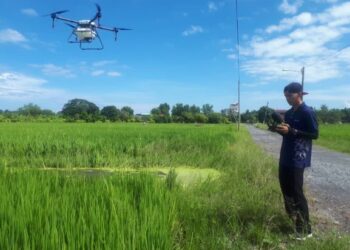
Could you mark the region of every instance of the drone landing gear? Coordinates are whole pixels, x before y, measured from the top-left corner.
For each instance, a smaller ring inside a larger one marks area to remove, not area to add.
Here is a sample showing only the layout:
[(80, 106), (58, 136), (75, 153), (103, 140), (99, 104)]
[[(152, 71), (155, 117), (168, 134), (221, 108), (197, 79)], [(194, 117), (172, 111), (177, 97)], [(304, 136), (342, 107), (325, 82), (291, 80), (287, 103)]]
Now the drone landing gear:
[[(79, 43), (79, 46), (81, 50), (102, 50), (104, 47), (101, 39), (98, 33), (96, 31), (96, 37), (92, 39), (86, 40), (79, 40), (77, 36), (73, 31), (68, 38), (68, 43)], [(94, 42), (97, 37), (98, 41), (96, 42)], [(87, 44), (90, 44), (90, 46), (85, 45)]]

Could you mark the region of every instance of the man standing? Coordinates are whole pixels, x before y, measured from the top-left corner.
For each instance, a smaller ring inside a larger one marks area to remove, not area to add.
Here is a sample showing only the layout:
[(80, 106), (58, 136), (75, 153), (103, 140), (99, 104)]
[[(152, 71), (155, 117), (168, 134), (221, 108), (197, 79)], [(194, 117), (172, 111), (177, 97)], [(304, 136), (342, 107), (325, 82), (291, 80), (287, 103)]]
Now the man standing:
[(312, 233), (309, 218), (308, 204), (303, 191), (303, 179), (304, 169), (311, 166), (312, 140), (318, 138), (318, 126), (315, 113), (312, 108), (308, 107), (303, 101), (303, 95), (308, 94), (303, 91), (301, 84), (292, 82), (284, 88), (284, 94), (288, 103), (292, 108), (286, 112), (284, 122), (276, 127), (275, 131), (283, 136), (283, 140), (280, 153), (279, 170), (279, 179), (286, 210), (289, 216), (295, 220), (295, 227), (297, 235), (296, 239), (301, 240), (312, 237)]

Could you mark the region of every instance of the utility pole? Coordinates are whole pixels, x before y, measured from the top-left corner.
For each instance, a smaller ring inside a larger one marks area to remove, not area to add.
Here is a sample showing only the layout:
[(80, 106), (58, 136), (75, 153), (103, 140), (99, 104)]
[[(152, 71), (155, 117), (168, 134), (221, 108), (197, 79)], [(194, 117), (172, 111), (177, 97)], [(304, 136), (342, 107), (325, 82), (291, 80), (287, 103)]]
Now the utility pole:
[(266, 119), (267, 115), (269, 102), (267, 102), (266, 107), (265, 113), (264, 116), (263, 124), (265, 124)]
[(240, 74), (240, 45), (239, 34), (239, 30), (238, 5), (238, 0), (235, 0), (235, 4), (236, 28), (237, 50), (237, 66), (238, 84), (238, 120), (237, 127), (238, 131), (240, 130), (241, 116), (241, 110), (240, 91), (240, 83), (241, 79)]
[[(303, 66), (300, 71), (296, 70), (294, 70), (282, 69), (282, 71), (297, 72), (301, 72), (302, 77), (301, 82), (302, 87), (302, 91), (304, 91), (304, 87), (305, 71), (305, 67)], [(303, 95), (301, 98), (303, 99)]]

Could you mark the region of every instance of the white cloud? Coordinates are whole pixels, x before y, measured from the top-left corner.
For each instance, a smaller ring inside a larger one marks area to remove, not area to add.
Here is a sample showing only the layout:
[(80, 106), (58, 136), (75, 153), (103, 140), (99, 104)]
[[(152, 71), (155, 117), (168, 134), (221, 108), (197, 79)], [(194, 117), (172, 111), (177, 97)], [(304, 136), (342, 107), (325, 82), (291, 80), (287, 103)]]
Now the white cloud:
[(232, 53), (233, 54), (229, 54), (228, 53), (227, 58), (231, 60), (235, 60), (237, 58), (236, 54)]
[(223, 52), (232, 53), (235, 51), (233, 48), (228, 48), (220, 50)]
[(26, 8), (28, 9), (23, 9), (22, 8), (21, 13), (28, 16), (34, 17), (38, 16), (38, 13), (36, 12), (37, 11), (31, 8)]
[(98, 61), (92, 64), (94, 67), (101, 67), (112, 64), (116, 63), (116, 61), (112, 60), (101, 60), (103, 61)]
[(232, 43), (232, 39), (226, 38), (222, 38), (224, 39), (220, 39), (219, 43), (222, 45), (224, 45)]
[(96, 70), (92, 72), (91, 75), (94, 76), (99, 76), (104, 74), (106, 72), (103, 70)]
[(40, 65), (36, 64), (32, 64), (31, 66), (38, 68), (42, 71), (43, 74), (50, 76), (60, 76), (68, 78), (75, 77), (75, 76), (69, 68), (67, 67), (58, 66), (53, 64), (44, 64)]
[[(341, 47), (341, 39), (350, 33), (350, 2), (346, 2), (329, 8), (322, 12), (313, 14), (306, 12), (300, 14), (293, 17), (281, 20), (278, 25), (273, 25), (268, 27), (263, 35), (255, 36), (248, 42), (248, 46), (241, 48), (241, 54), (247, 57), (243, 64), (242, 69), (246, 72), (266, 80), (286, 79), (299, 81), (301, 73), (283, 72), (281, 68), (300, 70), (301, 67), (306, 66), (306, 79), (310, 82), (317, 82), (328, 79), (343, 77), (348, 71), (346, 68), (350, 69), (350, 50), (345, 50), (339, 53), (335, 47)], [(290, 30), (280, 35), (271, 36), (271, 32), (282, 31)]]
[(218, 6), (213, 2), (209, 2), (208, 5), (209, 12), (214, 12), (218, 10)]
[(312, 14), (308, 12), (304, 12), (298, 15), (291, 18), (286, 18), (282, 19), (278, 25), (272, 25), (266, 28), (265, 30), (267, 33), (280, 32), (292, 29), (296, 26), (305, 26), (313, 24), (319, 24), (317, 25), (323, 24), (333, 28), (339, 27), (350, 24), (350, 2), (346, 2), (335, 6), (333, 6), (321, 13), (316, 14)]
[(97, 70), (96, 70), (94, 71), (92, 71), (91, 75), (95, 77), (100, 76), (118, 77), (122, 76), (122, 74), (120, 72), (114, 71)]
[(291, 29), (295, 26), (304, 26), (312, 24), (315, 20), (315, 18), (311, 13), (307, 12), (304, 12), (292, 18), (285, 18), (277, 25), (273, 25), (266, 28), (268, 29), (264, 30), (268, 33), (278, 32), (286, 30)]
[(117, 77), (121, 76), (121, 73), (120, 73), (116, 71), (110, 71), (112, 72), (108, 72), (107, 75), (113, 77)]
[(45, 96), (47, 97), (58, 96), (63, 93), (63, 91), (54, 89), (49, 89), (42, 87), (47, 81), (43, 79), (34, 77), (19, 73), (13, 72), (0, 72), (0, 96), (2, 99), (15, 100), (23, 100), (23, 98), (31, 99), (32, 98), (39, 98)]
[(312, 0), (313, 2), (318, 3), (332, 3), (330, 4), (335, 3), (336, 3), (339, 1), (337, 0)]
[(332, 102), (337, 102), (341, 105), (342, 105), (346, 106), (347, 102), (348, 100), (349, 102), (349, 97), (348, 93), (350, 92), (350, 86), (346, 85), (346, 86), (342, 85), (334, 86), (330, 85), (329, 88), (325, 89), (315, 89), (307, 90), (311, 93), (307, 97), (308, 100), (315, 101), (313, 102), (318, 101), (324, 104), (325, 102), (334, 101)]
[(4, 30), (0, 30), (0, 43), (19, 43), (26, 42), (27, 40), (24, 35), (23, 35), (19, 32), (13, 29), (2, 29)]
[(295, 0), (294, 3), (289, 3), (289, 1), (287, 0), (283, 0), (279, 7), (279, 10), (286, 14), (293, 14), (297, 13), (299, 8), (303, 5), (303, 0)]
[(191, 27), (186, 30), (182, 33), (183, 36), (187, 36), (194, 35), (198, 33), (203, 33), (204, 31), (204, 29), (200, 26), (192, 25)]

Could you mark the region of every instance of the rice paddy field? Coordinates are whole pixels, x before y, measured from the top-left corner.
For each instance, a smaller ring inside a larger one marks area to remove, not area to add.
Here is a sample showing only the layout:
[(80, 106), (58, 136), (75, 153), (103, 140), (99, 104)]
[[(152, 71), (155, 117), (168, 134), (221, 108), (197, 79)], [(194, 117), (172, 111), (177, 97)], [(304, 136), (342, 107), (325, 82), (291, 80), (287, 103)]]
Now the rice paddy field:
[(316, 143), (320, 145), (337, 151), (346, 153), (350, 153), (350, 124), (330, 124), (326, 125), (321, 125), (320, 128), (320, 136)]
[(252, 141), (244, 126), (238, 134), (234, 125), (230, 125), (132, 124), (17, 123), (13, 124), (0, 124), (0, 249), (347, 249), (350, 243), (347, 237), (340, 238), (331, 232), (323, 234), (304, 242), (297, 242), (288, 236), (293, 233), (293, 227), (284, 212), (277, 179), (277, 162), (263, 153)]

